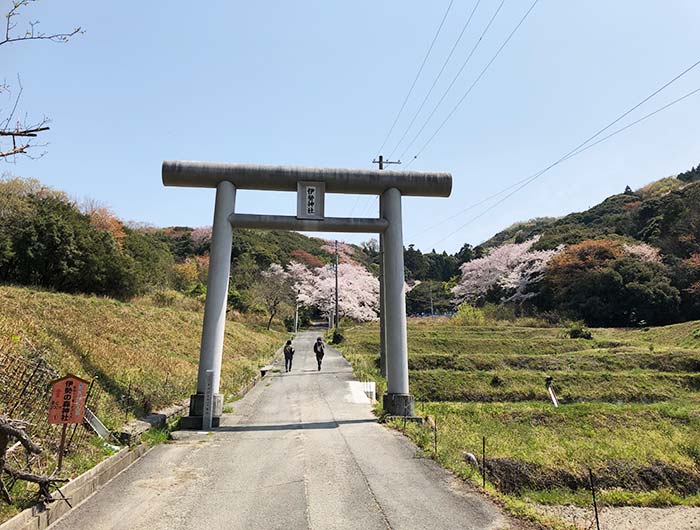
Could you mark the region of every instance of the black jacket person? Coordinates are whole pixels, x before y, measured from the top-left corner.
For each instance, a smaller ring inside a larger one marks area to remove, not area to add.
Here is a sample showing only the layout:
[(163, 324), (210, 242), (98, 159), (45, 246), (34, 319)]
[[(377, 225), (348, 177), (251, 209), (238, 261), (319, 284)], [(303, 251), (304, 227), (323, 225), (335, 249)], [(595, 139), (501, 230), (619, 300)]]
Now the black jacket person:
[(294, 352), (295, 352), (292, 346), (292, 341), (288, 339), (284, 347), (285, 367), (285, 371), (287, 372), (291, 371)]
[(313, 349), (316, 356), (319, 371), (321, 370), (322, 362), (324, 355), (324, 345), (322, 339), (322, 337), (318, 337), (314, 345)]

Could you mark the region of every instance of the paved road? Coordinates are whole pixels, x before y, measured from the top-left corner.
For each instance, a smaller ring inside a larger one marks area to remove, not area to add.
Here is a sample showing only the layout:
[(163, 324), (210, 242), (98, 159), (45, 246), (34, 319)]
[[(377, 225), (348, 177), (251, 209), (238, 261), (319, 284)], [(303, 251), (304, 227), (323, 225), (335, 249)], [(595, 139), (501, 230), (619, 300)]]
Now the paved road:
[(311, 529), (411, 529), (507, 529), (510, 524), (495, 505), (440, 468), (432, 460), (417, 457), (416, 448), (405, 437), (376, 423), (368, 404), (350, 391), (351, 370), (347, 362), (335, 351), (328, 347), (322, 371), (318, 373), (311, 347), (315, 335), (309, 332), (298, 335), (293, 371), (266, 377), (243, 399), (233, 404), (235, 411), (224, 416), (221, 427), (213, 433), (176, 432), (176, 442), (158, 446), (53, 526), (53, 530), (199, 529), (284, 530)]

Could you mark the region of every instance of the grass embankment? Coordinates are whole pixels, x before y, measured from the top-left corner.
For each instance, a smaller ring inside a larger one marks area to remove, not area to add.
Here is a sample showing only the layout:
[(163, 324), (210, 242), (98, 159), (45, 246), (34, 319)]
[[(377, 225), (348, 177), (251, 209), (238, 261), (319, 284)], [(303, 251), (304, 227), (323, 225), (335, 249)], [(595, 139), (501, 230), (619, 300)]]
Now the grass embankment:
[[(111, 429), (116, 429), (128, 420), (187, 398), (195, 389), (203, 312), (182, 304), (159, 308), (150, 298), (129, 303), (107, 298), (47, 292), (28, 288), (0, 286), (0, 351), (16, 356), (42, 356), (60, 374), (71, 373), (90, 380), (95, 378), (97, 402), (91, 401), (100, 419)], [(227, 322), (220, 389), (231, 400), (258, 372), (258, 368), (267, 363), (286, 335), (235, 322)], [(90, 468), (110, 453), (97, 440), (85, 440), (77, 450), (72, 450), (65, 459), (63, 475), (74, 476)], [(40, 470), (51, 470), (61, 430), (55, 428), (40, 442), (47, 451), (37, 464)], [(0, 501), (0, 521), (16, 512), (32, 497), (18, 482), (11, 494), (20, 501), (16, 507), (8, 507)], [(46, 407), (48, 403), (29, 403), (25, 401), (12, 415), (22, 420), (29, 406)], [(8, 411), (5, 396), (0, 391), (0, 413)]]
[[(127, 417), (121, 397), (131, 394), (128, 416), (139, 415), (186, 398), (193, 392), (196, 380), (203, 313), (174, 307), (157, 307), (146, 300), (130, 303), (99, 297), (62, 294), (15, 287), (0, 287), (0, 348), (22, 354), (26, 339), (45, 356), (51, 365), (61, 373), (70, 373), (89, 379), (96, 378), (104, 399), (100, 404), (101, 419), (111, 428), (117, 428)], [(232, 396), (257, 373), (259, 367), (267, 362), (284, 336), (277, 332), (251, 328), (237, 322), (227, 322), (221, 380), (222, 393)]]
[[(468, 327), (443, 319), (409, 320), (409, 362), (412, 390), (417, 400), (418, 414), (435, 416), (438, 425), (439, 453), (436, 459), (459, 474), (480, 481), (480, 472), (463, 461), (465, 450), (481, 457), (482, 435), (487, 439), (487, 475), (492, 484), (512, 499), (548, 503), (590, 503), (590, 494), (586, 490), (586, 471), (589, 466), (597, 477), (603, 503), (641, 505), (700, 504), (700, 321), (645, 330), (593, 329), (593, 339), (569, 339), (564, 328), (524, 328), (510, 324)], [(360, 378), (378, 380), (380, 389), (385, 387), (377, 368), (378, 330), (376, 324), (349, 329), (342, 347)], [(432, 451), (433, 434), (425, 428), (409, 424), (408, 433), (427, 451)], [(544, 377), (551, 375), (562, 405), (555, 409), (548, 399)]]

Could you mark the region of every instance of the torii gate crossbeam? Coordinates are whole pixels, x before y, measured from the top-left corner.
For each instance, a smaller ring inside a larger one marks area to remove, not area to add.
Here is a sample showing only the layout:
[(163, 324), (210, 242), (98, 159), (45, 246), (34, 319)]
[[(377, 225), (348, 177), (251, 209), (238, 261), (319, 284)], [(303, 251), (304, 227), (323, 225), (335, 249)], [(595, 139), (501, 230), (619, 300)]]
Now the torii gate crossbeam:
[[(449, 197), (453, 180), (449, 173), (250, 165), (181, 161), (165, 161), (161, 167), (164, 186), (199, 187), (217, 188), (216, 196), (206, 300), (200, 354), (197, 391), (190, 399), (190, 414), (181, 421), (181, 428), (202, 429), (207, 372), (213, 373), (213, 426), (217, 426), (223, 409), (223, 396), (219, 394), (221, 366), (231, 259), (232, 232), (234, 227), (311, 231), (364, 232), (381, 233), (383, 238), (383, 271), (384, 317), (386, 332), (387, 393), (383, 402), (385, 410), (392, 415), (413, 416), (413, 398), (409, 392), (401, 200), (402, 195)], [(248, 189), (278, 191), (298, 191), (298, 217), (242, 214), (235, 214), (236, 189)], [(380, 218), (328, 218), (323, 215), (324, 192), (379, 195)], [(314, 189), (308, 211), (301, 210), (302, 196), (310, 188)]]

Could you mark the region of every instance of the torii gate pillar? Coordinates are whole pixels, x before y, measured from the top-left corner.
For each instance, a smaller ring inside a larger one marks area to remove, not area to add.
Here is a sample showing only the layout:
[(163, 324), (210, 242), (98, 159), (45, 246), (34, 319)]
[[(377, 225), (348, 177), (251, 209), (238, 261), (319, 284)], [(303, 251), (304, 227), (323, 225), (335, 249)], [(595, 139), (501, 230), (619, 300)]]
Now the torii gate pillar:
[(217, 427), (223, 410), (224, 397), (219, 392), (227, 307), (227, 301), (230, 273), (233, 229), (228, 217), (234, 212), (236, 189), (232, 182), (222, 181), (217, 186), (210, 252), (210, 258), (207, 282), (207, 292), (205, 304), (196, 393), (190, 397), (190, 414), (182, 419), (182, 428), (201, 428), (205, 405), (205, 393), (207, 386), (207, 371), (213, 371), (213, 403), (212, 426)]
[(388, 221), (388, 226), (383, 235), (383, 268), (384, 308), (386, 353), (387, 392), (383, 399), (384, 409), (393, 415), (414, 416), (414, 400), (409, 391), (406, 310), (404, 286), (405, 282), (402, 227), (402, 208), (400, 191), (394, 187), (383, 192), (380, 198), (380, 215)]
[[(213, 412), (212, 426), (218, 426), (223, 407), (223, 396), (219, 393), (231, 255), (232, 231), (234, 227), (329, 232), (368, 232), (382, 234), (383, 291), (385, 328), (387, 391), (383, 403), (385, 411), (395, 416), (413, 416), (414, 401), (409, 389), (401, 200), (403, 195), (445, 197), (451, 195), (452, 177), (447, 173), (428, 173), (404, 171), (333, 169), (176, 161), (165, 161), (162, 169), (163, 183), (167, 186), (200, 187), (217, 188), (207, 289), (196, 394), (190, 398), (190, 415), (181, 420), (181, 428), (201, 429), (205, 412)], [(288, 216), (235, 214), (235, 198), (237, 189), (248, 189), (298, 192), (298, 212), (296, 217)], [(380, 195), (380, 217), (366, 219), (325, 217), (323, 210), (325, 192)], [(207, 390), (214, 395), (213, 403), (204, 403)]]

